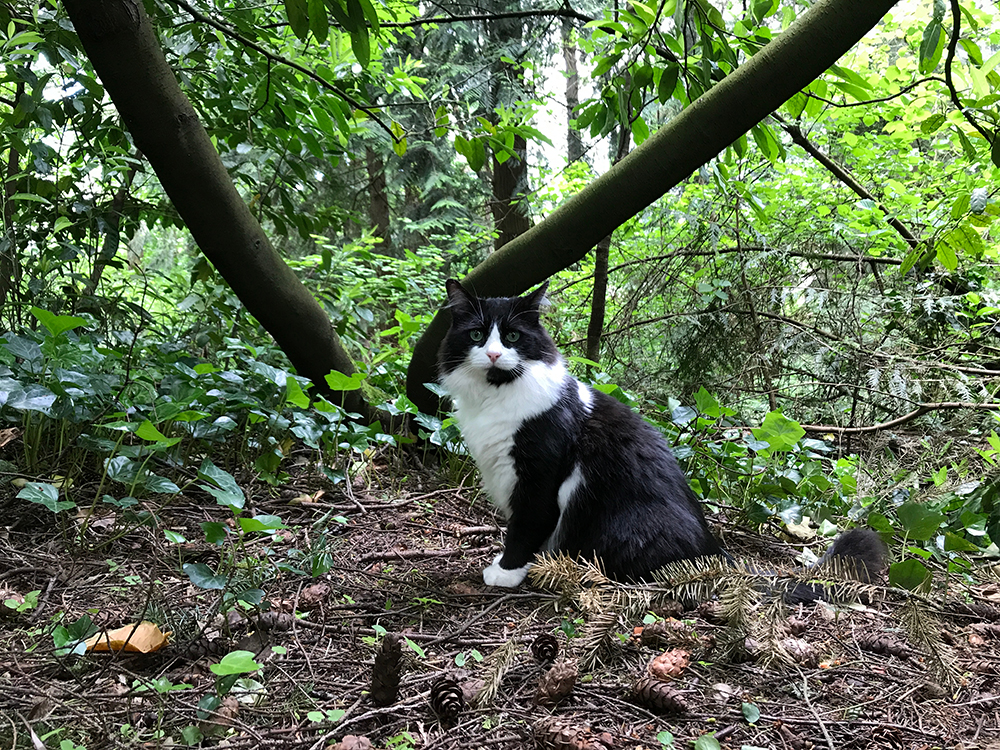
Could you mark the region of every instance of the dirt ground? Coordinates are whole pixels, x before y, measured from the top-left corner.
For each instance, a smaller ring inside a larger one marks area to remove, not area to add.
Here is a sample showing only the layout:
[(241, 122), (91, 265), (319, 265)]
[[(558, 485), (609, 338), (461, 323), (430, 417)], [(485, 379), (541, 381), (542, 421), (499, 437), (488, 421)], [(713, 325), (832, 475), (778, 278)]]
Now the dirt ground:
[[(204, 746), (362, 749), (525, 748), (705, 748), (1000, 748), (1000, 591), (995, 576), (928, 597), (952, 604), (916, 610), (929, 639), (915, 640), (904, 624), (905, 596), (872, 596), (868, 606), (801, 605), (786, 608), (760, 596), (742, 624), (753, 632), (764, 618), (779, 647), (734, 637), (734, 624), (713, 600), (690, 609), (660, 601), (649, 612), (607, 605), (618, 596), (604, 584), (584, 584), (568, 594), (528, 584), (515, 591), (485, 587), (480, 573), (500, 548), (501, 529), (469, 474), (459, 487), (418, 466), (379, 469), (377, 464), (350, 488), (329, 486), (304, 465), (296, 479), (278, 489), (247, 479), (244, 488), (252, 506), (243, 515), (277, 514), (287, 527), (273, 535), (250, 532), (238, 540), (229, 512), (199, 490), (160, 507), (150, 498), (135, 508), (154, 511), (160, 526), (129, 526), (123, 508), (70, 518), (18, 499), (10, 486), (0, 493), (0, 598), (8, 601), (0, 626), (0, 748), (169, 747), (199, 741)], [(99, 630), (147, 620), (172, 633), (168, 645), (152, 653), (66, 653), (63, 631), (85, 614)], [(717, 532), (734, 555), (774, 569), (792, 564), (792, 547), (719, 520)], [(253, 652), (256, 665), (231, 686), (209, 668), (232, 650)], [(223, 589), (198, 588), (180, 566), (194, 562), (225, 576)], [(376, 651), (387, 648), (390, 675), (380, 666), (381, 695), (389, 682), (389, 705), (376, 705), (371, 694)], [(533, 656), (531, 647), (543, 633), (554, 636), (558, 654), (553, 662)], [(224, 522), (231, 533), (221, 546), (203, 541), (205, 522)], [(643, 683), (653, 658), (664, 653), (668, 682)], [(401, 646), (398, 691), (392, 696), (393, 662), (386, 639)], [(248, 588), (263, 591), (260, 605), (239, 604), (233, 595)], [(602, 625), (608, 636), (595, 652), (593, 632)], [(314, 578), (288, 568), (324, 571)]]

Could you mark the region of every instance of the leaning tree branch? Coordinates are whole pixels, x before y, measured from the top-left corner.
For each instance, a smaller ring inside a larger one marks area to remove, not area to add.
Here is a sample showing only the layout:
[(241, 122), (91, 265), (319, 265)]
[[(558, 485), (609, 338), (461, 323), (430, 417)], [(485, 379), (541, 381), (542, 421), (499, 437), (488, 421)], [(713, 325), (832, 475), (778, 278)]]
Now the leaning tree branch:
[(893, 428), (913, 420), (923, 415), (934, 411), (968, 409), (983, 411), (1000, 411), (1000, 403), (951, 402), (921, 403), (916, 409), (895, 419), (878, 424), (860, 427), (843, 427), (831, 425), (799, 425), (808, 432), (828, 432), (842, 435), (853, 434), (871, 433)]
[(208, 25), (241, 44), (257, 52), (270, 61), (289, 67), (307, 76), (318, 83), (322, 87), (342, 99), (354, 108), (364, 112), (396, 142), (400, 139), (371, 107), (366, 106), (315, 72), (305, 67), (272, 52), (235, 31), (199, 12), (184, 0), (168, 0), (190, 14), (197, 21)]

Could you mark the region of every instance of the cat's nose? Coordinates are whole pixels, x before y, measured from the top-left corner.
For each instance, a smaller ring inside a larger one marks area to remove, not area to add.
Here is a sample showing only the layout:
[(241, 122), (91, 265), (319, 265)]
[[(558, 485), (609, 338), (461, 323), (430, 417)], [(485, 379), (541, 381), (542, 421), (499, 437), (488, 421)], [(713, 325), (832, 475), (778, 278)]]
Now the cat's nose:
[(491, 363), (491, 364), (495, 364), (501, 355), (501, 352), (487, 352), (487, 355)]

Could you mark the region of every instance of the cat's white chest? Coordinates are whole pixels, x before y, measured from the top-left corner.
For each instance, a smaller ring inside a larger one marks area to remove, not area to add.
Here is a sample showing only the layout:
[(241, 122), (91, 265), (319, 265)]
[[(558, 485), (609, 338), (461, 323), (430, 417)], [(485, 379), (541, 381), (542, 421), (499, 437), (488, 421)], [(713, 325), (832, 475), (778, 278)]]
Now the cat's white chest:
[(512, 382), (499, 386), (489, 385), (481, 372), (459, 368), (443, 377), (441, 381), (455, 400), (455, 415), (468, 448), (482, 474), (484, 487), (494, 503), (506, 517), (510, 515), (510, 501), (517, 479), (513, 452), (516, 433), (526, 421), (548, 410), (558, 401), (568, 375), (562, 362), (551, 364), (533, 362), (526, 365), (525, 372)]

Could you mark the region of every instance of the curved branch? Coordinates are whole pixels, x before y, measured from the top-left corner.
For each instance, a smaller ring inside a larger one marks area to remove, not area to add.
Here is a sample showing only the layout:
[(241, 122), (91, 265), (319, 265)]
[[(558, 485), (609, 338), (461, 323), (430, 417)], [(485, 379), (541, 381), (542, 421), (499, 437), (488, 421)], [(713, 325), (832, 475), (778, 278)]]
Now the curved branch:
[(346, 102), (353, 107), (364, 112), (396, 142), (400, 139), (391, 129), (375, 112), (372, 108), (366, 106), (319, 75), (305, 67), (271, 52), (262, 46), (220, 23), (202, 14), (184, 0), (168, 0), (192, 16), (197, 22), (206, 24), (219, 31), (226, 36), (255, 51), (264, 56), (268, 60), (291, 68), (309, 77), (321, 86)]
[(942, 410), (973, 409), (977, 410), (1000, 411), (1000, 403), (951, 402), (923, 403), (916, 409), (895, 419), (873, 425), (861, 427), (842, 427), (830, 425), (799, 425), (808, 432), (832, 432), (840, 435), (870, 433), (892, 428), (910, 421), (930, 412)]
[(957, 90), (954, 85), (952, 74), (952, 65), (955, 55), (961, 28), (960, 17), (961, 13), (958, 0), (951, 0), (951, 11), (953, 19), (952, 32), (948, 47), (948, 53), (945, 64), (945, 80), (952, 102), (969, 123), (985, 138), (988, 143), (993, 144), (995, 136), (980, 125), (961, 102)]
[(927, 82), (934, 81), (940, 83), (946, 83), (946, 81), (936, 76), (929, 76), (918, 80), (902, 88), (899, 92), (883, 97), (860, 101), (840, 103), (830, 100), (808, 91), (802, 91), (806, 96), (824, 103), (824, 104), (838, 108), (847, 108), (859, 106), (866, 106), (871, 104), (887, 102), (899, 97), (920, 85)]

